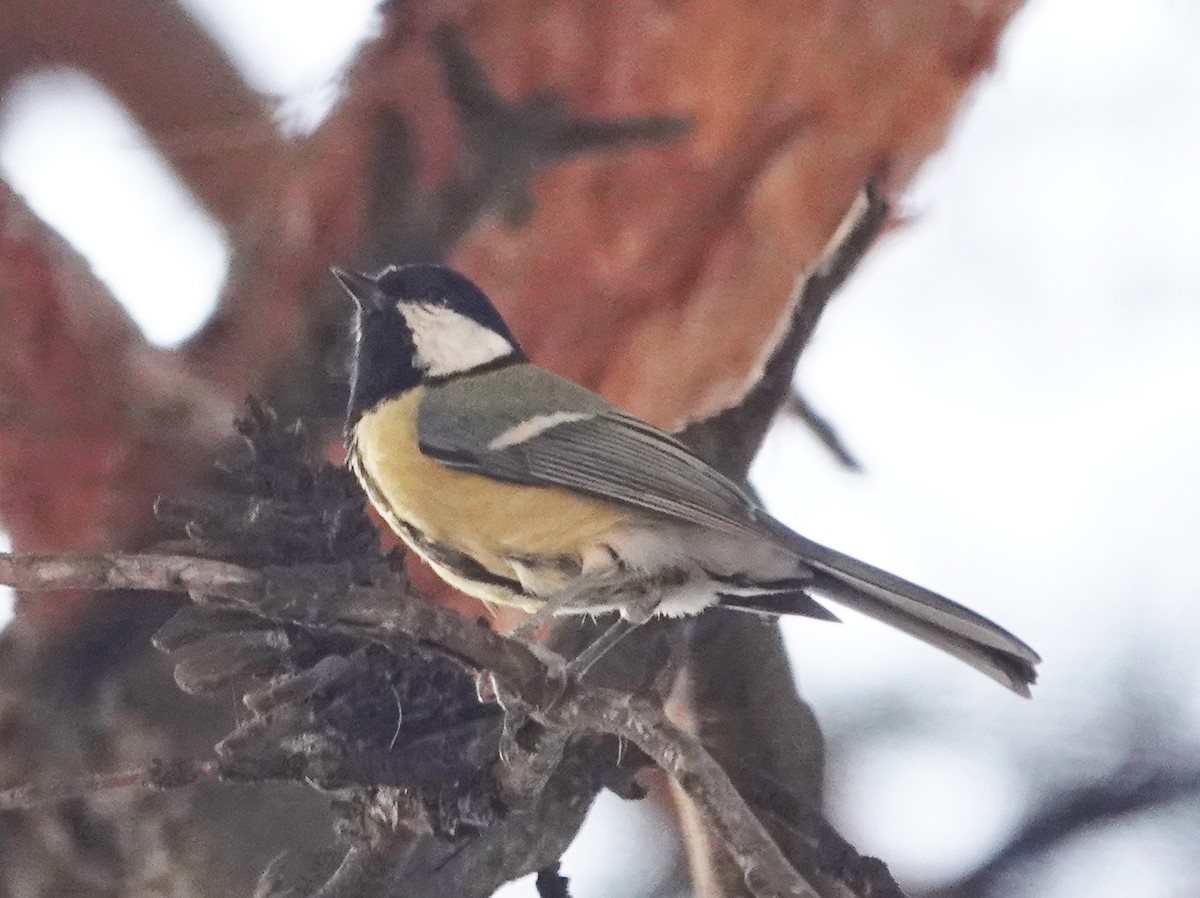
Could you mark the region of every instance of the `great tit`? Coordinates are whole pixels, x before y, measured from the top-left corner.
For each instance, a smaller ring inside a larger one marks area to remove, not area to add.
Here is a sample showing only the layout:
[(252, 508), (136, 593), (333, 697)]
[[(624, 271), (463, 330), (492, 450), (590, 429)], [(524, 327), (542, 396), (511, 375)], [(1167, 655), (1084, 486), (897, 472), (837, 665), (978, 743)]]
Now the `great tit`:
[(892, 625), (972, 665), (1016, 692), (1028, 696), (1040, 658), (1029, 646), (1002, 628), (953, 601), (798, 535), (765, 512), (743, 489), (711, 467), (675, 438), (606, 402), (599, 395), (532, 364), (489, 299), (468, 278), (434, 264), (389, 267), (374, 277), (334, 268), (334, 274), (357, 303), (355, 350), (347, 426), (348, 462), (375, 508), (400, 537), (448, 583), (482, 600), (534, 611), (550, 603), (555, 612), (596, 613), (615, 610), (638, 622), (652, 614), (687, 616), (714, 605), (771, 615), (796, 614), (837, 621), (813, 596), (820, 595)]

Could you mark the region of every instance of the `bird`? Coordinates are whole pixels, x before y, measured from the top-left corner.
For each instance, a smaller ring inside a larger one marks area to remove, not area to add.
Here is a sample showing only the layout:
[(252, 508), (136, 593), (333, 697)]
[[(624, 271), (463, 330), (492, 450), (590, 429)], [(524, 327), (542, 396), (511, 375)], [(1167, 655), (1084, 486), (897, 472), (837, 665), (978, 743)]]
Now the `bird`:
[(347, 463), (387, 525), (447, 583), (487, 603), (516, 606), (543, 620), (549, 614), (599, 614), (616, 610), (630, 628), (654, 616), (689, 616), (715, 606), (771, 616), (792, 615), (838, 621), (818, 597), (876, 618), (957, 658), (1027, 698), (1041, 657), (1004, 628), (950, 599), (804, 537), (771, 516), (744, 488), (717, 471), (671, 435), (612, 405), (595, 392), (533, 364), (486, 294), (465, 276), (444, 265), (412, 264), (388, 267), (374, 275), (333, 267), (333, 274), (356, 304), (350, 394), (346, 423)]

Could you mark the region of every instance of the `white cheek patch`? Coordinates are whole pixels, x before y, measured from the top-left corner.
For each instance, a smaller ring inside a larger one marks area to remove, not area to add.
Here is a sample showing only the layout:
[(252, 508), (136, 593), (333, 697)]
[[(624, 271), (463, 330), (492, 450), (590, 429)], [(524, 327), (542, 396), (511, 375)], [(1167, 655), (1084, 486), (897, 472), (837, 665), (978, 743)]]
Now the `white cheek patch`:
[(415, 365), (434, 377), (447, 376), (468, 371), (514, 353), (514, 346), (502, 336), (467, 317), (442, 306), (399, 302), (396, 308), (405, 319), (411, 333), (415, 350)]
[(489, 450), (498, 450), (518, 445), (554, 427), (564, 424), (588, 419), (594, 417), (593, 413), (555, 412), (531, 417), (506, 430), (489, 442), (488, 446)]

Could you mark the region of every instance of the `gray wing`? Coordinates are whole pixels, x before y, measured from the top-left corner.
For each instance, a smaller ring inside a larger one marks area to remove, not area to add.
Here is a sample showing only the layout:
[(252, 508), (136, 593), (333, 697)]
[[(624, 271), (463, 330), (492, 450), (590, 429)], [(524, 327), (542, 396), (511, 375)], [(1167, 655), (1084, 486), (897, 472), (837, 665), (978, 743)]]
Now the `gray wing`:
[(741, 489), (688, 450), (682, 443), (644, 422), (610, 406), (594, 393), (532, 366), (522, 365), (516, 370), (464, 378), (427, 390), (418, 414), (418, 438), (422, 452), (446, 465), (513, 482), (565, 488), (699, 525), (731, 531), (761, 533), (755, 505)]

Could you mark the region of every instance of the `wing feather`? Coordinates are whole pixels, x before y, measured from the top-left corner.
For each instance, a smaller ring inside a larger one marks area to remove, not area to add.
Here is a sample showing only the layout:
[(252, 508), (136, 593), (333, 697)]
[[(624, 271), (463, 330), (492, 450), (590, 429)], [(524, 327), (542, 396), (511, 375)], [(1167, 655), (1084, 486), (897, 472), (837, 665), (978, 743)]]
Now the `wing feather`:
[[(446, 465), (518, 483), (576, 490), (587, 495), (643, 509), (697, 525), (742, 533), (762, 533), (754, 504), (736, 484), (724, 477), (671, 436), (588, 395), (587, 418), (563, 420), (533, 431), (527, 439), (493, 446), (497, 433), (481, 425), (478, 417), (461, 415), (462, 397), (439, 395), (442, 388), (429, 391), (423, 401), (417, 432), (422, 452)], [(501, 416), (506, 432), (523, 421), (508, 407)], [(548, 410), (526, 405), (529, 421)]]

